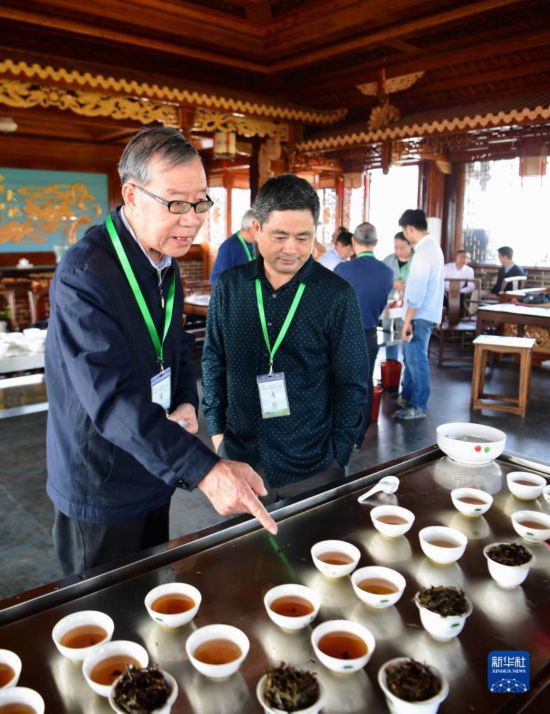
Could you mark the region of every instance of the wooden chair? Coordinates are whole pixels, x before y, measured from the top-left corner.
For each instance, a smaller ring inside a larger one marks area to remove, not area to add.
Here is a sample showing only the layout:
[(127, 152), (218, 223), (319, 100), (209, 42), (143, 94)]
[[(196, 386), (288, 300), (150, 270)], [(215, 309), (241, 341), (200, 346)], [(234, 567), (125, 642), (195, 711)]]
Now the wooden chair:
[(18, 331), (19, 327), (17, 319), (17, 312), (15, 290), (13, 289), (0, 289), (0, 310), (7, 310), (9, 317), (7, 320), (8, 324), (8, 329), (11, 331)]
[(527, 280), (527, 275), (521, 276), (506, 277), (504, 278), (501, 292), (505, 292), (508, 290), (518, 290), (523, 287), (525, 287)]
[[(437, 353), (439, 366), (444, 366), (445, 362), (461, 362), (470, 361), (472, 353), (464, 354), (466, 347), (470, 345), (476, 331), (475, 316), (481, 293), (480, 280), (474, 278), (475, 287), (470, 297), (466, 296), (462, 305), (460, 291), (464, 284), (465, 280), (452, 278), (445, 281), (448, 285), (447, 300), (447, 306), (443, 311), (441, 323), (433, 329), (433, 339), (430, 345), (430, 350)], [(449, 355), (448, 349), (451, 344), (454, 348), (453, 353)], [(447, 347), (447, 357), (445, 353)]]
[[(507, 337), (488, 335), (479, 335), (474, 341), (474, 358), (472, 380), (470, 409), (476, 410), (488, 409), (504, 411), (525, 416), (528, 399), (531, 370), (531, 360), (532, 350), (536, 342), (535, 339), (529, 338)], [(490, 394), (484, 392), (485, 376), (488, 360), (491, 355), (501, 355), (504, 354), (519, 355), (519, 387), (517, 395), (505, 394)]]
[(182, 274), (182, 283), (184, 294), (184, 305), (183, 324), (187, 332), (195, 337), (195, 347), (202, 348), (205, 336), (206, 319), (208, 306), (185, 305), (185, 298), (191, 295), (201, 295), (210, 294), (212, 290), (212, 286), (208, 280), (188, 280)]
[(45, 321), (49, 319), (49, 290), (45, 289), (36, 289), (27, 291), (28, 300), (31, 319), (31, 324), (34, 324), (39, 321)]

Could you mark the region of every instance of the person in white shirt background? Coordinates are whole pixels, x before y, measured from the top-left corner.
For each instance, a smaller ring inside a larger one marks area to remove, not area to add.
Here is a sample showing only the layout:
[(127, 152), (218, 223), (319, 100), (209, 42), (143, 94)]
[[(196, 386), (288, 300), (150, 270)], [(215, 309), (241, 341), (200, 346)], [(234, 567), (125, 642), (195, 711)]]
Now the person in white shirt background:
[(475, 288), (475, 284), (474, 280), (475, 276), (473, 268), (469, 264), (471, 258), (467, 250), (461, 249), (456, 252), (454, 262), (444, 264), (445, 286), (445, 294), (444, 303), (447, 307), (447, 294), (449, 290), (449, 279), (460, 279), (464, 281), (460, 287), (460, 296), (461, 310), (463, 310), (464, 300), (464, 296), (472, 293)]
[(402, 408), (393, 414), (395, 419), (405, 420), (425, 418), (430, 391), (430, 382), (428, 356), (428, 346), (433, 326), (440, 321), (443, 303), (444, 285), (444, 258), (439, 244), (429, 235), (426, 214), (420, 209), (407, 209), (398, 220), (405, 236), (414, 249), (415, 253), (405, 287), (404, 306), (405, 312), (402, 330), (403, 352), (405, 371), (400, 397), (398, 402)]

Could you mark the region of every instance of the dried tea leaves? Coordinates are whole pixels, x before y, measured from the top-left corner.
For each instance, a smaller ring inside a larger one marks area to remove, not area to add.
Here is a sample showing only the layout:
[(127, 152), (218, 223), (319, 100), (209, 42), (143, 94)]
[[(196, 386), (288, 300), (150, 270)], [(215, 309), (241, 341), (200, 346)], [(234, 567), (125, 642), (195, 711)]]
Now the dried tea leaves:
[(315, 674), (306, 670), (299, 669), (283, 663), (278, 667), (266, 672), (266, 678), (264, 686), (264, 696), (268, 706), (287, 712), (295, 712), (313, 705), (318, 699), (320, 695), (320, 687)]
[(153, 667), (137, 669), (133, 666), (129, 665), (126, 673), (119, 678), (115, 686), (114, 699), (118, 707), (129, 714), (147, 714), (163, 706), (170, 695), (171, 690), (161, 671)]
[(386, 679), (388, 689), (397, 697), (405, 701), (412, 702), (420, 702), (430, 699), (436, 695), (441, 689), (442, 684), (440, 679), (425, 665), (412, 659), (407, 660), (386, 666)]
[(523, 565), (531, 560), (531, 554), (524, 546), (518, 543), (503, 543), (490, 548), (487, 552), (488, 557), (492, 560), (503, 565), (512, 566)]
[(417, 596), (417, 601), (419, 605), (444, 617), (462, 615), (468, 613), (468, 603), (463, 592), (457, 588), (451, 587), (438, 586), (421, 590)]

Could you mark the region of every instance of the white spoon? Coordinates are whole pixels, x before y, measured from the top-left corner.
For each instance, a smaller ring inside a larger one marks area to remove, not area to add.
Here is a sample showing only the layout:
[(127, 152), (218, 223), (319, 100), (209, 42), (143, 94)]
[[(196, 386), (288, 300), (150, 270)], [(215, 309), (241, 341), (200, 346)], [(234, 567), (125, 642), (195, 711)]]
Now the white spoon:
[(398, 489), (399, 485), (399, 479), (394, 476), (385, 476), (368, 491), (357, 499), (359, 503), (363, 503), (372, 496), (380, 491), (389, 494), (395, 493)]

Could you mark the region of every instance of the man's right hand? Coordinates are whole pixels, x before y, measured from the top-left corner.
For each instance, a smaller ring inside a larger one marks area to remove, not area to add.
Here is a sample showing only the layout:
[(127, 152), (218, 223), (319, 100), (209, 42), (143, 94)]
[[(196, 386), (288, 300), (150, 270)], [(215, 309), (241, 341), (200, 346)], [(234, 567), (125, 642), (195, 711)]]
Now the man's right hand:
[(277, 533), (277, 525), (260, 502), (257, 496), (265, 496), (267, 492), (262, 479), (248, 464), (229, 460), (221, 460), (213, 467), (199, 483), (197, 487), (202, 491), (220, 515), (228, 515), (248, 512), (259, 520), (263, 527), (273, 534)]

